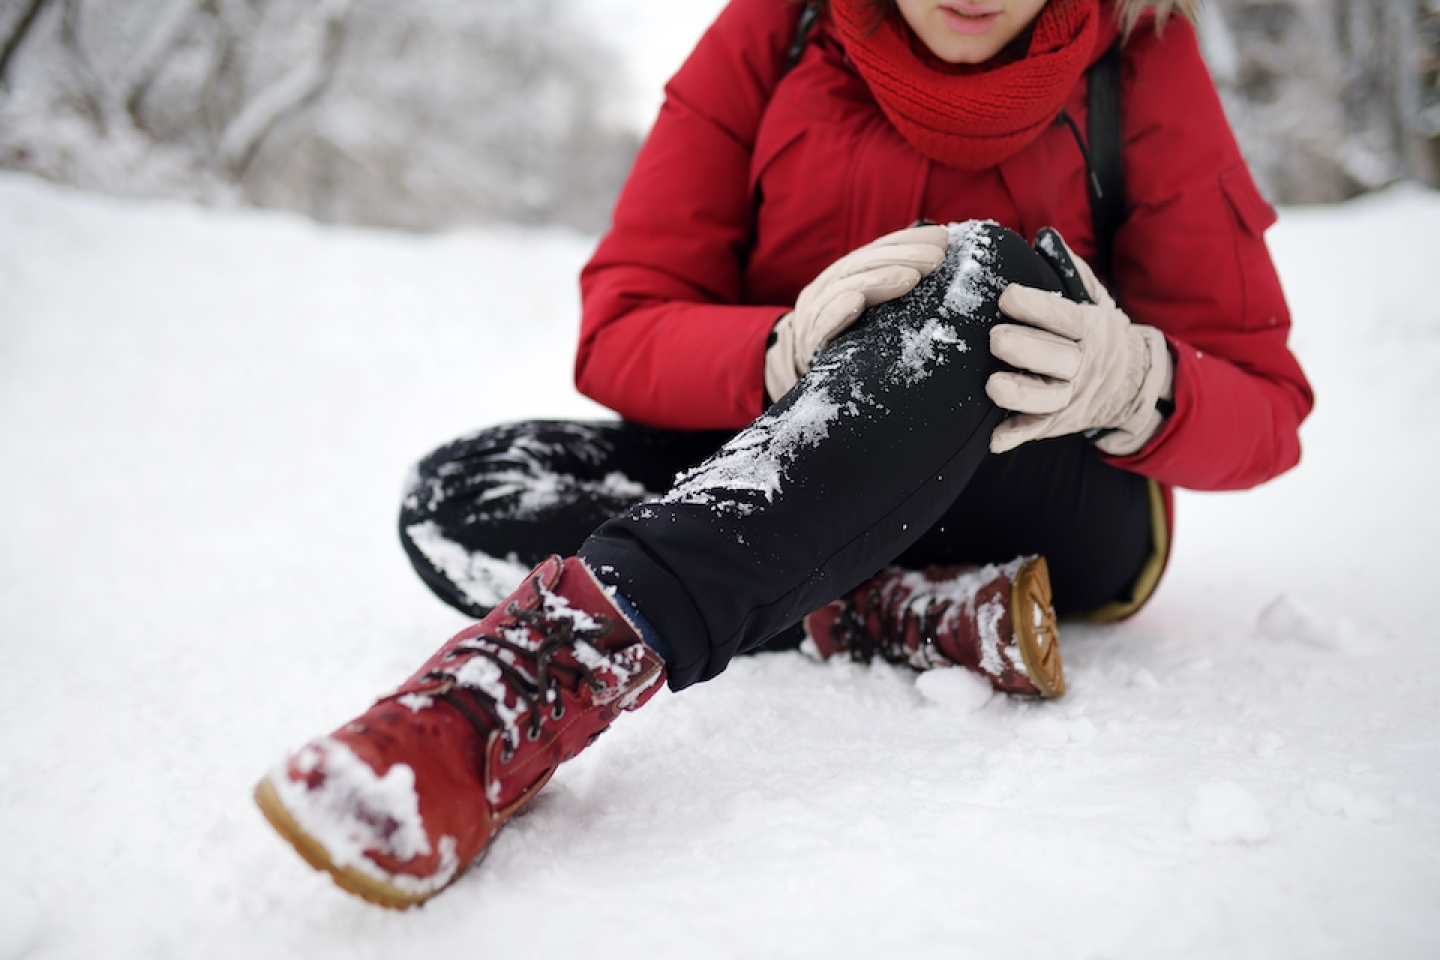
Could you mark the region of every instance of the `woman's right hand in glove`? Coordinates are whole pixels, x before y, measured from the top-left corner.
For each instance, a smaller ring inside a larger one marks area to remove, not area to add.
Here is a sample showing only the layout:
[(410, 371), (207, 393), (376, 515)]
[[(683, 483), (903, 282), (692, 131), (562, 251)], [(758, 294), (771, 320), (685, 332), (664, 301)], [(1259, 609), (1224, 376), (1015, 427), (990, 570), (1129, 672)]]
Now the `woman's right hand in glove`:
[(905, 295), (943, 261), (948, 244), (949, 232), (944, 226), (930, 225), (907, 228), (884, 236), (841, 257), (816, 277), (799, 295), (794, 310), (781, 317), (774, 327), (775, 338), (765, 355), (765, 388), (772, 401), (784, 395), (808, 370), (815, 354), (855, 321), (866, 308)]

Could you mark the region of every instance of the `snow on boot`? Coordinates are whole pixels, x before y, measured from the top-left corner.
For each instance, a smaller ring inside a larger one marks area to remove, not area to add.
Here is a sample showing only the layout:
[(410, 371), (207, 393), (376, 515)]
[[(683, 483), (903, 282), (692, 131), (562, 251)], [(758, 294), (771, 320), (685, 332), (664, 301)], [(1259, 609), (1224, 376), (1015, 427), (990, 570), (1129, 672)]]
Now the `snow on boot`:
[(1065, 688), (1047, 566), (1042, 556), (1020, 557), (1002, 566), (934, 566), (918, 572), (890, 566), (843, 597), (805, 618), (804, 629), (823, 659), (845, 651), (855, 660), (868, 663), (876, 655), (890, 663), (905, 664), (919, 670), (958, 665), (983, 675), (999, 691), (1027, 696), (1058, 697)]
[(661, 658), (645, 644), (580, 559), (552, 557), (534, 569), (522, 585), (484, 619), (457, 634), (399, 688), (350, 723), (304, 747), (260, 781), (254, 796), (269, 822), (312, 866), (326, 871), (344, 889), (385, 907), (406, 908), (430, 898), (480, 856), (499, 829), (544, 786), (560, 763), (578, 754), (624, 710), (636, 710), (658, 690), (666, 675)]

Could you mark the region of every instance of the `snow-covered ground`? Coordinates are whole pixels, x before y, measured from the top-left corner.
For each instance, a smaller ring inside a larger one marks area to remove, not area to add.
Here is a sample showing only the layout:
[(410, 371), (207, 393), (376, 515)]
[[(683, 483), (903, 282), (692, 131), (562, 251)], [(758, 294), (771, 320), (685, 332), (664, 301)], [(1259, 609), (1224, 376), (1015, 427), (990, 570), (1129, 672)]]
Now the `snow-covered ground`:
[(410, 461), (455, 433), (507, 418), (598, 413), (568, 385), (577, 307), (573, 278), (592, 241), (561, 232), (484, 229), (430, 237), (320, 228), (292, 216), (110, 201), (4, 175), (0, 200), (0, 958), (542, 956), (1076, 958), (1440, 956), (1440, 635), (1431, 618), (1440, 553), (1440, 197), (1406, 188), (1341, 208), (1288, 211), (1270, 237), (1297, 314), (1296, 345), (1320, 393), (1301, 469), (1251, 494), (1182, 497), (1175, 562), (1156, 600), (1131, 624), (1064, 630), (1069, 695), (1048, 705), (984, 697), (956, 679), (777, 655), (738, 662), (718, 680), (647, 705), (563, 771), (478, 868), (425, 908), (400, 915), (364, 905), (310, 870), (267, 828), (248, 797), (255, 780), (287, 750), (359, 711), (465, 622), (433, 599), (408, 569), (392, 529), (400, 484)]

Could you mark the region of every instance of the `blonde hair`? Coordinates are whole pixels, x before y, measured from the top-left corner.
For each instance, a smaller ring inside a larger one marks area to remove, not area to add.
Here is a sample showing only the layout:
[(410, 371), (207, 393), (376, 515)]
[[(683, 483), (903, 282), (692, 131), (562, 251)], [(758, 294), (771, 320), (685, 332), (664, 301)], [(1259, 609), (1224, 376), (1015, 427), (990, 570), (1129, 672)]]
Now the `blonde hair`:
[(1192, 23), (1196, 21), (1200, 0), (1117, 0), (1116, 9), (1123, 36), (1128, 39), (1136, 24), (1147, 8), (1153, 8), (1155, 14), (1156, 32), (1161, 33), (1167, 20), (1172, 13), (1179, 13)]

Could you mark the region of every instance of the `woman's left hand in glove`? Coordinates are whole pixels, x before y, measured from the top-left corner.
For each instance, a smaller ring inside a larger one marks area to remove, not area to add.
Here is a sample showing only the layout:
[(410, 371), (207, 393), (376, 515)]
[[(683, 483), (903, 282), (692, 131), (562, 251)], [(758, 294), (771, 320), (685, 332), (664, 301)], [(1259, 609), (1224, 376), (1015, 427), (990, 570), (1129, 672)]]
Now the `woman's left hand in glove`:
[(993, 355), (1017, 371), (995, 373), (987, 380), (986, 393), (999, 406), (1016, 412), (993, 430), (990, 446), (993, 453), (1004, 453), (1028, 441), (1093, 430), (1104, 432), (1095, 443), (1105, 453), (1122, 457), (1139, 452), (1164, 422), (1156, 402), (1172, 395), (1173, 365), (1164, 335), (1154, 327), (1132, 323), (1084, 261), (1073, 255), (1055, 231), (1046, 228), (1036, 240), (1036, 249), (1073, 288), (1077, 276), (1092, 303), (1078, 303), (1047, 291), (1011, 283), (998, 302), (1003, 313), (1023, 324), (999, 324), (990, 330), (990, 344)]

